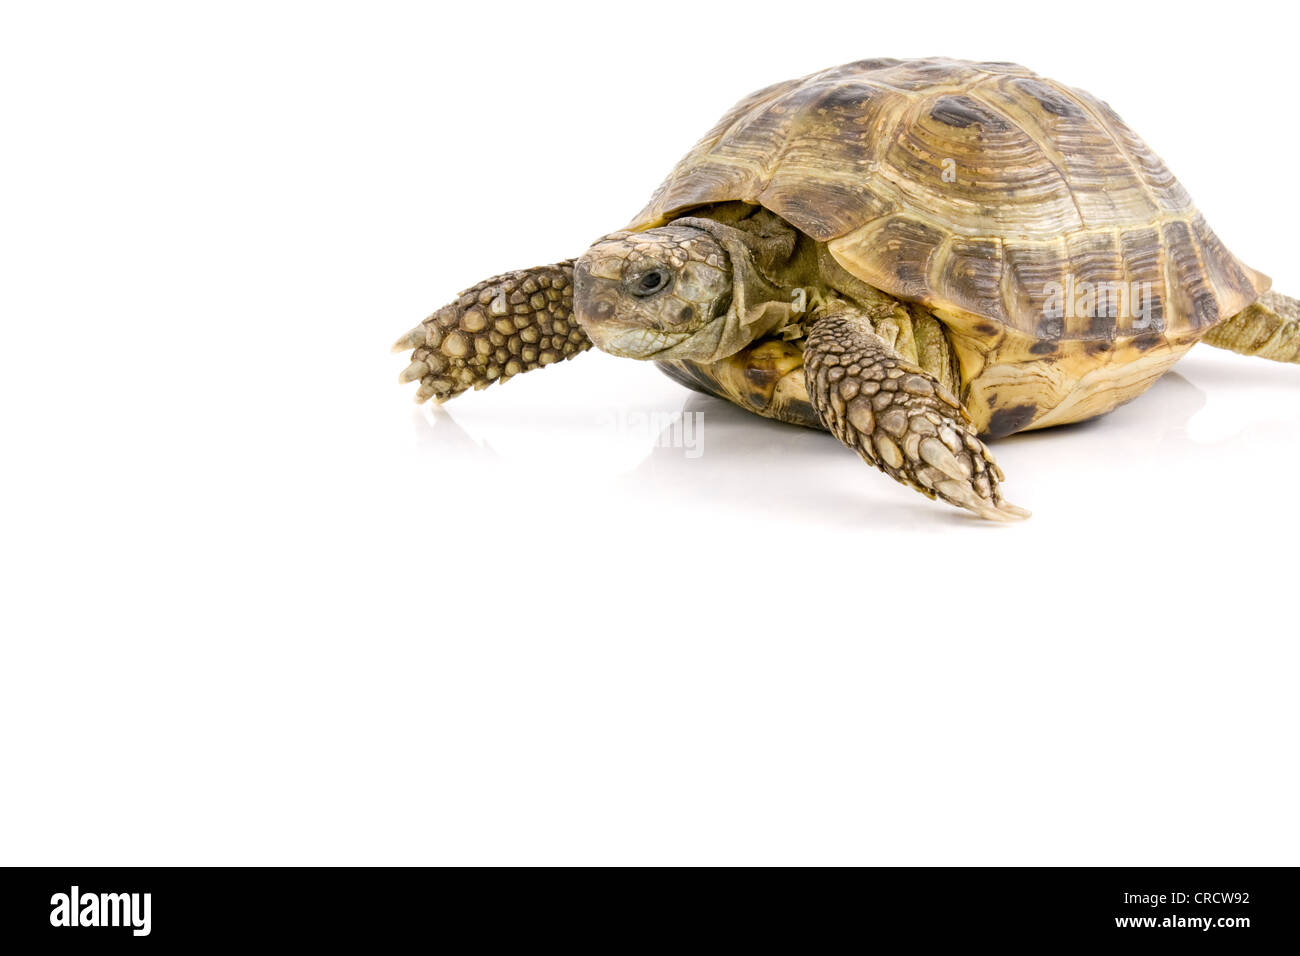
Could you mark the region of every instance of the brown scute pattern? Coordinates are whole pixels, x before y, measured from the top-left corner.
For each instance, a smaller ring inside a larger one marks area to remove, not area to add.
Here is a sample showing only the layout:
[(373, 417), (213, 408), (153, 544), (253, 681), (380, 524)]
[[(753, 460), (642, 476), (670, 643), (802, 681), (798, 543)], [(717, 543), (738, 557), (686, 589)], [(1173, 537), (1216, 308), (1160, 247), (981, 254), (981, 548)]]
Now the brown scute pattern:
[(823, 425), (809, 402), (804, 379), (802, 350), (799, 343), (770, 338), (759, 340), (726, 359), (705, 365), (683, 360), (657, 362), (658, 367), (676, 381), (690, 388), (731, 402), (753, 413), (780, 421), (822, 430)]
[(949, 326), (969, 333), (990, 321), (1033, 338), (1093, 344), (1134, 334), (1133, 316), (1053, 318), (1044, 313), (1045, 283), (1148, 282), (1161, 336), (1176, 342), (1193, 341), (1216, 322), (1241, 311), (1269, 287), (1269, 279), (1236, 261), (1205, 223), (1183, 187), (1144, 142), (1102, 101), (1011, 64), (933, 60), (863, 60), (770, 87), (742, 101), (683, 159), (632, 223), (634, 229), (651, 228), (697, 207), (731, 200), (762, 204), (820, 242), (855, 276), (891, 295), (940, 310)]
[[(1082, 280), (1129, 289), (1129, 281), (1121, 251), (1120, 237), (1113, 232), (1080, 232), (1069, 235), (1065, 242), (1065, 254), (1073, 265), (1076, 275), (1087, 278)], [(1063, 317), (1062, 332), (1056, 337), (1071, 340), (1092, 340), (1112, 338), (1118, 326), (1128, 326), (1133, 322), (1134, 308), (1106, 310), (1099, 302), (1097, 315), (1069, 314)]]
[(1050, 84), (1036, 78), (1030, 79), (1013, 78), (1004, 86), (1015, 93), (1014, 101), (1024, 102), (1025, 97), (1030, 98), (1049, 114), (1060, 118), (1072, 120), (1082, 120), (1087, 116), (1078, 103), (1062, 94)]
[(1035, 317), (1035, 333), (1039, 338), (1059, 341), (1064, 335), (1064, 317), (1049, 313), (1048, 284), (1062, 279), (1059, 266), (1064, 256), (1065, 240), (1061, 239), (1049, 244), (1031, 245), (1004, 244), (1003, 261), (1001, 269), (1004, 310), (1004, 316), (1031, 315)]
[(938, 498), (992, 520), (1015, 520), (1028, 514), (1004, 501), (1000, 488), (1002, 473), (962, 406), (935, 378), (900, 356), (875, 334), (867, 317), (851, 314), (826, 316), (813, 326), (804, 349), (804, 371), (808, 396), (827, 430), (887, 475), (931, 498)]
[(897, 217), (884, 220), (872, 237), (882, 269), (887, 269), (894, 278), (894, 283), (898, 291), (890, 293), (909, 300), (921, 300), (928, 294), (930, 287), (931, 260), (944, 241), (944, 235), (935, 227), (913, 219)]
[(397, 342), (394, 349), (413, 348), (410, 365), (402, 374), (401, 381), (420, 381), (415, 401), (423, 402), (431, 398), (441, 403), (471, 388), (482, 389), (495, 382), (505, 382), (515, 375), (567, 359), (591, 347), (591, 342), (573, 317), (573, 264), (571, 260), (548, 266), (512, 272), (486, 280), (461, 293), (455, 301), (436, 312)]
[(1212, 326), (1221, 318), (1217, 298), (1204, 270), (1200, 247), (1187, 223), (1179, 221), (1165, 223), (1161, 231), (1166, 254), (1167, 286), (1170, 290), (1175, 312), (1189, 319), (1199, 328)]
[[(1209, 227), (1199, 211), (1188, 221), (1204, 272), (1198, 281), (1218, 297), (1218, 291), (1233, 282), (1241, 265), (1227, 249), (1219, 238)], [(1271, 282), (1268, 277), (1250, 270), (1255, 278), (1255, 286), (1265, 293), (1270, 288)]]
[[(820, 221), (818, 217), (825, 217), (827, 210), (857, 207), (872, 208), (879, 211), (874, 220), (886, 224), (889, 210), (877, 197), (862, 186), (822, 182), (808, 179), (801, 189), (789, 191), (778, 199), (768, 194), (756, 197), (755, 202), (762, 204), (761, 199), (780, 207), (772, 210), (791, 223)], [(828, 222), (825, 232), (833, 231), (835, 222)], [(844, 223), (845, 228), (851, 220), (846, 219)], [(814, 234), (813, 238), (822, 238)]]
[[(1164, 253), (1159, 230), (1153, 227), (1147, 227), (1120, 232), (1120, 256), (1126, 267), (1126, 280), (1150, 288), (1149, 314), (1144, 321), (1147, 328), (1162, 330), (1166, 328)], [(1121, 317), (1114, 327), (1114, 337), (1118, 338), (1133, 334), (1134, 316)]]
[(975, 127), (978, 135), (986, 135), (1004, 133), (1012, 128), (1010, 123), (1002, 116), (985, 107), (977, 101), (968, 96), (943, 95), (930, 104), (929, 119), (951, 127), (964, 128)]
[[(1026, 236), (1046, 240), (1083, 226), (1079, 210), (1055, 165), (1042, 162), (1042, 146), (1017, 124), (1008, 121), (995, 128), (986, 124), (957, 129), (936, 121), (932, 115), (921, 115), (906, 127), (896, 141), (883, 147), (883, 164), (888, 169), (911, 178), (896, 190), (903, 198), (895, 202), (896, 209), (920, 208), (928, 218), (936, 211), (950, 210), (975, 229), (955, 230), (966, 235)], [(943, 176), (945, 160), (952, 170), (947, 180)], [(1030, 205), (1035, 211), (1031, 218), (1024, 214)], [(881, 190), (894, 190), (882, 183)], [(970, 221), (977, 215), (981, 222)]]
[[(936, 291), (941, 298), (950, 301), (964, 301), (973, 304), (972, 312), (982, 315), (996, 315), (1004, 310), (1001, 276), (1002, 247), (999, 241), (987, 238), (971, 238), (955, 236), (948, 238), (946, 248), (948, 267), (938, 271)], [(997, 268), (988, 268), (990, 263), (996, 264)]]

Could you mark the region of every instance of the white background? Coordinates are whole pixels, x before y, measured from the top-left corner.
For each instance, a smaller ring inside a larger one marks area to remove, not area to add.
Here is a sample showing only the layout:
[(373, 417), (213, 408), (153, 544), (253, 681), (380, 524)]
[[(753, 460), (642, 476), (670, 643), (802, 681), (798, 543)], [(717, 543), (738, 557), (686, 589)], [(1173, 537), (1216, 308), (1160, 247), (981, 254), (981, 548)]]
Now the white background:
[[(1097, 423), (999, 442), (1009, 498), (1036, 513), (1022, 526), (988, 526), (891, 483), (824, 435), (767, 422), (679, 388), (649, 366), (593, 353), (430, 411), (414, 407), (389, 343), (462, 288), (495, 273), (575, 255), (632, 216), (676, 160), (737, 98), (765, 84), (859, 57), (932, 55), (1015, 60), (1107, 99), (1170, 163), (1230, 249), (1299, 294), (1295, 27), (1279, 4), (1149, 8), (1135, 3), (835, 4), (783, 4), (9, 4), (0, 20), (3, 592), (0, 674), (0, 862), (33, 864), (484, 863), (1294, 864), (1298, 862), (1296, 493), (1300, 480), (1300, 370), (1198, 348), (1144, 398)], [(703, 454), (662, 447), (635, 416), (703, 412)]]

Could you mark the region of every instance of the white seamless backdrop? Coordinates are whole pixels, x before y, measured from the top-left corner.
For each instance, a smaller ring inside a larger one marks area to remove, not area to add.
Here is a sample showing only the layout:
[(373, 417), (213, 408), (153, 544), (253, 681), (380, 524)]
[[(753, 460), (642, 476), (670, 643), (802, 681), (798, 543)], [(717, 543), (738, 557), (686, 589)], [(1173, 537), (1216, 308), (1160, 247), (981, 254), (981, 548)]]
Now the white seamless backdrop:
[[(387, 863), (797, 863), (1296, 864), (1296, 489), (1300, 466), (1300, 370), (1198, 348), (1146, 396), (1099, 422), (999, 442), (1009, 498), (1036, 513), (1021, 526), (986, 526), (893, 485), (824, 435), (762, 421), (678, 387), (650, 367), (594, 353), (431, 410), (414, 407), (388, 343), (462, 288), (497, 272), (569, 257), (629, 219), (676, 160), (741, 95), (778, 80), (860, 57), (936, 55), (1017, 61), (1105, 98), (1168, 161), (1232, 251), (1300, 295), (1293, 11), (1265, 3), (1167, 10), (1128, 2), (877, 5), (815, 1), (798, 4), (13, 3), (0, 14), (3, 489), (0, 708), (0, 864)], [(683, 413), (698, 430), (693, 449), (660, 433)]]

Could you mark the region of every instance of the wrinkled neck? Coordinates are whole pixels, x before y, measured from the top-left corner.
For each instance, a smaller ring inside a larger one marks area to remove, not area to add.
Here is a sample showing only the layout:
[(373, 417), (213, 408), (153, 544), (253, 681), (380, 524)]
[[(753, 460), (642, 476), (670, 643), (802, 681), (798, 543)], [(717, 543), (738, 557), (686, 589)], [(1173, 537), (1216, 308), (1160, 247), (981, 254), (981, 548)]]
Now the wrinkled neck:
[(729, 307), (719, 323), (714, 354), (707, 361), (719, 361), (734, 354), (758, 339), (773, 333), (790, 322), (795, 311), (796, 296), (785, 275), (786, 263), (772, 264), (770, 255), (761, 238), (748, 232), (708, 218), (684, 218), (676, 221), (708, 232), (727, 252), (732, 268), (732, 297)]

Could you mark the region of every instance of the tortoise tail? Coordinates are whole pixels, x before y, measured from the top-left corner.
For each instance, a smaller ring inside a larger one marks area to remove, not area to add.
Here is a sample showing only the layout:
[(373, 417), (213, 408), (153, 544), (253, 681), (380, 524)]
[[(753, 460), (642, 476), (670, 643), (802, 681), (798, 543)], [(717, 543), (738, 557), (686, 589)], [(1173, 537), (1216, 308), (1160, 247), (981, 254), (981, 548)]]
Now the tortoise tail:
[(1203, 339), (1207, 344), (1247, 355), (1257, 356), (1280, 362), (1300, 364), (1300, 301), (1271, 291), (1263, 294), (1259, 300), (1240, 313), (1218, 324)]

